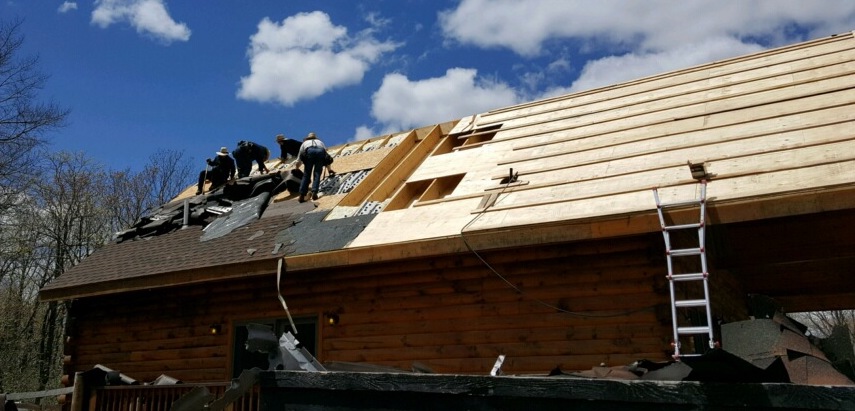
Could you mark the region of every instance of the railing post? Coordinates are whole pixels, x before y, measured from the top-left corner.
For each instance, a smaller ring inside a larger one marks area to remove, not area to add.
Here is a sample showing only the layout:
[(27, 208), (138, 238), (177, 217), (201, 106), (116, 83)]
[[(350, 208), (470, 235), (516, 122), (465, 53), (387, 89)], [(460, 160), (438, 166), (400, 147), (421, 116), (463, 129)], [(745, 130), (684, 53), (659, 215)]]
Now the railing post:
[(85, 403), (84, 394), (84, 379), (82, 376), (82, 372), (76, 372), (74, 375), (73, 388), (71, 400), (71, 407), (70, 411), (83, 411), (83, 404)]

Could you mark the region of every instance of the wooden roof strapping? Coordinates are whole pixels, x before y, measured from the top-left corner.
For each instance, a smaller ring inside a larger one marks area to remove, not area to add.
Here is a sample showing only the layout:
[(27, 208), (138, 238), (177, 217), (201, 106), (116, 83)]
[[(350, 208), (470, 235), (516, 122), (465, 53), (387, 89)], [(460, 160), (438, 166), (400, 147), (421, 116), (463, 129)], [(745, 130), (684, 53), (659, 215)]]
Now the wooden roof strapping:
[[(784, 202), (801, 192), (832, 189), (855, 193), (855, 135), (852, 110), (855, 97), (855, 45), (850, 32), (845, 34), (603, 88), (481, 114), (472, 128), (501, 124), (494, 137), (474, 148), (428, 158), (407, 181), (423, 181), (465, 172), (465, 176), (456, 188), (443, 199), (401, 210), (381, 213), (352, 244), (352, 248), (457, 235), (465, 228), (468, 232), (554, 223), (576, 224), (588, 220), (603, 220), (656, 211), (650, 188), (661, 187), (666, 202), (694, 197), (695, 183), (685, 164), (704, 162), (713, 177), (708, 193), (713, 207), (775, 196)], [(526, 184), (504, 187), (498, 182), (511, 168)], [(490, 208), (480, 208), (481, 198), (490, 190), (501, 193)], [(817, 205), (813, 210), (801, 208), (797, 213), (825, 210), (826, 205)], [(855, 201), (834, 206), (854, 207)], [(410, 230), (394, 229), (403, 226), (414, 228)], [(754, 212), (751, 218), (764, 218)]]

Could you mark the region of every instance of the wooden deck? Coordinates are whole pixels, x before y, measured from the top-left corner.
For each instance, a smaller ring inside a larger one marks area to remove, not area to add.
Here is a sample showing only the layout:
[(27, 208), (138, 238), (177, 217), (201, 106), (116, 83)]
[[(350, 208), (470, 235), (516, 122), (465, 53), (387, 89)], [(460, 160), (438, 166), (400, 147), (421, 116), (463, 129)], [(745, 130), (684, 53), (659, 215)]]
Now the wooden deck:
[(598, 410), (659, 411), (680, 410), (855, 410), (855, 387), (810, 386), (787, 384), (752, 384), (638, 381), (544, 377), (467, 376), (457, 375), (278, 371), (261, 373), (260, 411), (289, 410), (334, 411), (361, 410)]

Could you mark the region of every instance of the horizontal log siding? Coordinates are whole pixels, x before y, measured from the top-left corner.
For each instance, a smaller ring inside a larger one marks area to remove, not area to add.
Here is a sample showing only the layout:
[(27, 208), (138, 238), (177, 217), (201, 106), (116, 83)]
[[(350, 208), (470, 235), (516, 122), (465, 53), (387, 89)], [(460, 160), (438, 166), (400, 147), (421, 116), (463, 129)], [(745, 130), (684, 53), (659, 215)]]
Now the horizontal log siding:
[[(320, 323), (318, 359), (322, 361), (361, 362), (410, 369), (415, 361), (441, 372), (487, 374), (499, 353), (507, 356), (503, 371), (515, 374), (545, 374), (557, 366), (566, 371), (588, 369), (598, 364), (621, 365), (639, 359), (666, 360), (669, 347), (670, 325), (661, 238), (654, 235), (480, 253), (495, 270), (495, 274), (473, 254), (370, 265), (321, 272), (283, 273), (282, 292), (294, 317), (317, 316)], [(142, 381), (152, 381), (162, 373), (188, 382), (219, 381), (230, 378), (231, 326), (236, 322), (285, 316), (276, 296), (274, 272), (266, 276), (203, 285), (89, 298), (74, 302), (72, 332), (69, 348), (75, 370), (83, 371), (99, 363)], [(341, 322), (333, 327), (322, 322), (322, 312), (337, 311)], [(223, 334), (209, 335), (209, 324), (223, 324)]]

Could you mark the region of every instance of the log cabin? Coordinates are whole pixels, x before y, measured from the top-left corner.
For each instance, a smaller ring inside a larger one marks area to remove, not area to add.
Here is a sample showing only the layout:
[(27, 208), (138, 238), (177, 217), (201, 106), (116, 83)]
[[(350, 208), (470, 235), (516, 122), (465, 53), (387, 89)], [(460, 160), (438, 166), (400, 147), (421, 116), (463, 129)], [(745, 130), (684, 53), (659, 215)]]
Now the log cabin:
[[(319, 200), (301, 203), (289, 191), (267, 193), (224, 204), (216, 192), (194, 197), (192, 186), (160, 211), (178, 217), (172, 220), (155, 215), (41, 289), (41, 300), (68, 302), (65, 374), (72, 375), (101, 364), (145, 382), (164, 374), (186, 382), (228, 381), (247, 368), (266, 365), (266, 358), (246, 351), (247, 323), (268, 324), (280, 333), (294, 328), (300, 343), (325, 365), (365, 363), (407, 371), (416, 367), (443, 374), (487, 375), (500, 354), (506, 374), (527, 375), (631, 363), (639, 359), (669, 360), (678, 341), (686, 352), (705, 349), (707, 328), (721, 347), (719, 325), (749, 319), (750, 295), (769, 296), (787, 312), (855, 308), (855, 81), (855, 38), (846, 33), (600, 88), (498, 109), (447, 122), (329, 148), (336, 174), (324, 177)], [(673, 316), (672, 274), (701, 272), (710, 295), (697, 297), (699, 280), (676, 292), (676, 298), (703, 300), (708, 304)], [(700, 247), (703, 261), (683, 261), (668, 253), (675, 247)], [(662, 227), (701, 222), (702, 229), (666, 238)], [(676, 321), (701, 335), (673, 337)], [(294, 165), (271, 162), (267, 168), (287, 171)], [(665, 212), (657, 203), (685, 204)]]

